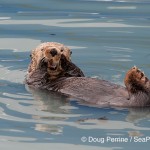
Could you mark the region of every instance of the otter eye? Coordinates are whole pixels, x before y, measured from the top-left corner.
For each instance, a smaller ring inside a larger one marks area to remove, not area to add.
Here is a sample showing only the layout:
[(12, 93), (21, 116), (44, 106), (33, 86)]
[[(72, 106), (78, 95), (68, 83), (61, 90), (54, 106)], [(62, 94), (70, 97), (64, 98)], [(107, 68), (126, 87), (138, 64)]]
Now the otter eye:
[(31, 53), (30, 55), (30, 59), (32, 57)]
[(70, 54), (72, 54), (72, 51), (70, 51)]
[(63, 50), (65, 49), (61, 48), (61, 52), (65, 51)]

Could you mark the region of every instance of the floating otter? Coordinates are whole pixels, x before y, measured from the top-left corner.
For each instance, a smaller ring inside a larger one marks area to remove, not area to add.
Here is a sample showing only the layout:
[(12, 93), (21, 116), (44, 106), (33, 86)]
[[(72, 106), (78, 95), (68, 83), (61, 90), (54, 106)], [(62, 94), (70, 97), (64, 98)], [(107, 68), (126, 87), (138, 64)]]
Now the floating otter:
[(39, 46), (34, 50), (32, 51), (31, 58), (31, 62), (28, 69), (28, 73), (26, 79), (26, 83), (31, 87), (50, 90), (50, 91), (54, 91), (80, 99), (92, 104), (99, 106), (108, 106), (129, 107), (141, 107), (150, 106), (150, 82), (143, 72), (142, 72), (136, 67), (131, 68), (126, 74), (124, 81), (126, 87), (114, 84), (104, 80), (97, 79), (85, 77), (82, 71), (76, 65), (71, 62), (71, 53), (70, 49), (60, 43), (48, 42), (49, 43), (44, 43)]

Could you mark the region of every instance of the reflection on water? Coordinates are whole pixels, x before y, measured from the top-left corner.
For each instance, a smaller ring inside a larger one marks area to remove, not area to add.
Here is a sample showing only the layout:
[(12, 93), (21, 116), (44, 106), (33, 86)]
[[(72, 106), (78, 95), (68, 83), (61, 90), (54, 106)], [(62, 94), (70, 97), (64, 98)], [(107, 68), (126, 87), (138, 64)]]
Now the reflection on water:
[[(83, 136), (103, 137), (106, 138), (107, 136), (118, 137), (122, 137), (137, 136), (139, 137), (148, 136), (149, 126), (150, 112), (149, 108), (132, 108), (128, 109), (116, 108), (97, 108), (87, 105), (83, 104), (73, 100), (68, 100), (71, 98), (61, 95), (57, 94), (54, 92), (43, 91), (31, 89), (27, 90), (33, 94), (33, 100), (30, 93), (21, 93), (20, 87), (24, 85), (16, 85), (17, 88), (16, 92), (17, 94), (7, 92), (8, 88), (4, 89), (6, 93), (3, 93), (3, 97), (1, 94), (1, 105), (0, 114), (1, 122), (0, 127), (1, 137), (1, 141), (28, 142), (42, 142), (46, 143), (51, 141), (52, 142), (79, 144), (83, 144), (97, 146), (101, 143), (82, 143), (80, 139)], [(126, 147), (126, 144), (118, 143), (118, 146)], [(108, 143), (104, 143), (103, 146), (107, 147)], [(129, 146), (135, 143), (128, 143)], [(6, 83), (9, 85), (14, 83)]]
[(98, 143), (82, 142), (80, 137), (99, 137), (106, 138), (107, 136), (118, 137), (128, 137), (133, 136), (144, 137), (149, 136), (149, 129), (150, 112), (149, 108), (98, 108), (75, 100), (69, 97), (52, 92), (36, 90), (25, 87), (23, 83), (29, 61), (30, 51), (42, 42), (49, 41), (54, 41), (63, 43), (71, 48), (73, 52), (72, 59), (85, 73), (88, 76), (108, 80), (119, 84), (123, 84), (123, 80), (125, 73), (131, 66), (136, 65), (140, 67), (150, 76), (149, 72), (150, 66), (149, 62), (150, 56), (149, 48), (150, 30), (149, 8), (150, 4), (149, 0), (71, 0), (42, 0), (25, 0), (27, 1), (14, 0), (0, 1), (0, 81), (0, 148), (8, 150), (13, 147), (15, 149), (42, 149), (45, 145), (45, 149), (63, 149), (100, 149), (104, 150), (117, 149), (130, 149), (133, 147), (137, 149), (146, 149), (150, 146), (149, 142), (143, 143), (144, 142), (136, 143), (132, 142), (124, 143)]

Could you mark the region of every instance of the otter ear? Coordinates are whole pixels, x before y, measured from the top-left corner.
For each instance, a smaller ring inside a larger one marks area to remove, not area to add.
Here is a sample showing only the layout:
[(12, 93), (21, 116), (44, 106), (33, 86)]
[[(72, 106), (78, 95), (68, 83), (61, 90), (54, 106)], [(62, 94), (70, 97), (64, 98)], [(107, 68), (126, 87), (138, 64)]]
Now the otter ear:
[(31, 53), (30, 56), (29, 54), (31, 61), (33, 58), (32, 54)]

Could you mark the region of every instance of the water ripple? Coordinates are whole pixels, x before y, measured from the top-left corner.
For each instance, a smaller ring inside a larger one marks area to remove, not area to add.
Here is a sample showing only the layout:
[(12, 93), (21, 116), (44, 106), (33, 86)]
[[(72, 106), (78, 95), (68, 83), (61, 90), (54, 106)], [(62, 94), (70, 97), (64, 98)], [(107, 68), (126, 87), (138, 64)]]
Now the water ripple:
[[(149, 74), (149, 38), (150, 40), (149, 31), (149, 0), (79, 0), (73, 1), (63, 0), (59, 1), (53, 0), (35, 0), (28, 0), (24, 1), (16, 0), (9, 0), (5, 1), (0, 1), (0, 10), (1, 14), (0, 21), (0, 109), (0, 149), (27, 149), (63, 149), (92, 149), (112, 150), (117, 149), (128, 149), (128, 147), (134, 147), (136, 143), (129, 143), (125, 144), (119, 143), (109, 143), (104, 144), (96, 143), (84, 143), (80, 141), (82, 136), (104, 137), (109, 136), (121, 137), (138, 136), (149, 136), (149, 128), (150, 112), (149, 108), (143, 108), (137, 109), (131, 108), (127, 109), (121, 108), (101, 108), (79, 101), (74, 98), (69, 97), (52, 92), (43, 91), (31, 89), (25, 86), (23, 82), (25, 77), (27, 67), (30, 61), (30, 51), (42, 42), (51, 41), (59, 42), (69, 46), (73, 50), (72, 60), (84, 71), (87, 76), (91, 76), (96, 78), (105, 79), (119, 84), (123, 84), (123, 79), (126, 71), (135, 64), (143, 68)], [(149, 147), (149, 143), (144, 143), (144, 148)], [(137, 148), (142, 149), (143, 145), (140, 143)]]

